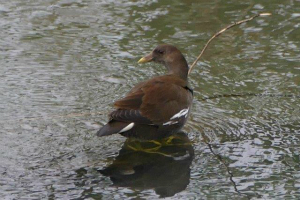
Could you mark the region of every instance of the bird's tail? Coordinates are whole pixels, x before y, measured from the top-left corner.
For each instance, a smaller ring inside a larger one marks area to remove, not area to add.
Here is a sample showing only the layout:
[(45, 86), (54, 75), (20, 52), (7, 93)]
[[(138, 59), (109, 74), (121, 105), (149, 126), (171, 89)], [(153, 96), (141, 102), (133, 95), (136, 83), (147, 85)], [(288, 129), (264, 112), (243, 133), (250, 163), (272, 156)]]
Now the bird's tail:
[(128, 124), (131, 124), (127, 122), (125, 122), (111, 121), (105, 125), (97, 132), (97, 136), (101, 137), (104, 136), (120, 133), (124, 128), (128, 126)]

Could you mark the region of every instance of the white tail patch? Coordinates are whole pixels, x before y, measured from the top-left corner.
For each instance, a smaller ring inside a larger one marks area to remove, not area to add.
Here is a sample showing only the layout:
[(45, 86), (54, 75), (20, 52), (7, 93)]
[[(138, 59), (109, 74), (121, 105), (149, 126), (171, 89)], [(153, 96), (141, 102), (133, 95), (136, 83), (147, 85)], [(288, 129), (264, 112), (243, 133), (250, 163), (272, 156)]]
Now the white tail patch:
[(185, 118), (186, 118), (188, 114), (189, 108), (185, 108), (187, 109), (183, 109), (179, 112), (170, 118), (170, 120), (172, 120), (176, 118), (181, 118), (179, 117), (185, 116)]
[(125, 132), (133, 128), (134, 124), (133, 122), (131, 123), (118, 132), (119, 133)]

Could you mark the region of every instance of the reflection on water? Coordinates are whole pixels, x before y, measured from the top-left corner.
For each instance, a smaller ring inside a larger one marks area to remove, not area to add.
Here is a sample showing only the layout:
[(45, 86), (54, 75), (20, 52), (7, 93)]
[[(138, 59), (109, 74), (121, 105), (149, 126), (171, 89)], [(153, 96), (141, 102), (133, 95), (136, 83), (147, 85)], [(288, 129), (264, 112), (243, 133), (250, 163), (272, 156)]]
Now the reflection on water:
[(194, 151), (190, 141), (185, 133), (183, 132), (162, 140), (144, 142), (136, 140), (127, 139), (125, 142), (118, 155), (110, 165), (99, 171), (102, 174), (109, 177), (113, 183), (113, 186), (124, 187), (141, 190), (154, 189), (157, 194), (161, 197), (169, 197), (185, 189), (189, 183), (190, 175), (190, 166), (194, 157)]

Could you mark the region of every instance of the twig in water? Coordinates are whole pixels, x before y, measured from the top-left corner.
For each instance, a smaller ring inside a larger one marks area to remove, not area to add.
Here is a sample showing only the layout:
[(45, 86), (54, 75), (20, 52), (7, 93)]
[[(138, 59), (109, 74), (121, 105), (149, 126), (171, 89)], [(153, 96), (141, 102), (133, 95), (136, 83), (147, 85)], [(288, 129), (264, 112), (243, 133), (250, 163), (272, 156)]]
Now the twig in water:
[(270, 97), (287, 98), (300, 98), (300, 95), (288, 94), (279, 94), (261, 93), (241, 93), (239, 94), (223, 94), (212, 96), (206, 97), (199, 100), (203, 101), (210, 100), (214, 99), (225, 98), (242, 97), (240, 98), (247, 97)]
[(190, 68), (188, 72), (188, 74), (190, 74), (193, 68), (199, 60), (203, 54), (204, 52), (205, 51), (212, 40), (217, 37), (224, 32), (229, 29), (237, 25), (239, 25), (246, 22), (250, 21), (257, 17), (262, 16), (268, 16), (272, 14), (270, 13), (259, 13), (261, 14), (257, 14), (251, 17), (234, 23), (228, 26), (221, 30), (211, 37), (207, 43), (205, 45), (201, 52), (197, 58), (193, 63)]
[(214, 156), (221, 162), (226, 169), (227, 173), (229, 174), (229, 178), (231, 182), (233, 185), (234, 189), (238, 194), (242, 196), (242, 195), (246, 196), (247, 199), (251, 199), (250, 198), (247, 194), (242, 193), (238, 190), (236, 182), (233, 179), (234, 176), (231, 170), (229, 168), (227, 163), (226, 165), (226, 163), (220, 155), (214, 152), (212, 147), (211, 144), (206, 142), (206, 145), (207, 143), (209, 149)]

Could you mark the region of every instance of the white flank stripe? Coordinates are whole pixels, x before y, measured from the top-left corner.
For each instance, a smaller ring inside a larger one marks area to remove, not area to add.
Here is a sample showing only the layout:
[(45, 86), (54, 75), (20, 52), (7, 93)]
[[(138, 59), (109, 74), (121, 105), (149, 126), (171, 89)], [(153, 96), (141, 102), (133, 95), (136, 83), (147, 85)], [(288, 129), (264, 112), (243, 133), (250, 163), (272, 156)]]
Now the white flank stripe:
[(178, 123), (178, 121), (169, 121), (167, 122), (162, 124), (165, 125), (172, 125)]
[(176, 118), (179, 118), (183, 116), (185, 116), (186, 119), (189, 109), (190, 108), (185, 108), (187, 109), (184, 109), (179, 112), (169, 119), (172, 120)]
[(132, 127), (133, 129), (134, 123), (133, 122), (131, 123), (118, 132), (119, 133), (125, 132), (131, 129)]

